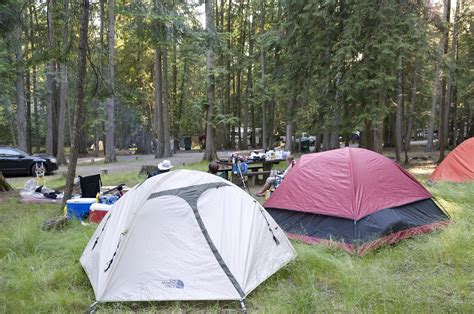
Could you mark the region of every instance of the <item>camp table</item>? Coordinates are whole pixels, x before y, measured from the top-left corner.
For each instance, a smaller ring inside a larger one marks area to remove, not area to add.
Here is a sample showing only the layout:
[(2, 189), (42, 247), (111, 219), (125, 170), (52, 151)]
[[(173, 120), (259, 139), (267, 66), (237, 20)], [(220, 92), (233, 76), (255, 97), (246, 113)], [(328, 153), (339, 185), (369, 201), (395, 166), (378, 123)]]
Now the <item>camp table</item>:
[[(243, 176), (250, 178), (252, 178), (252, 181), (259, 181), (254, 183), (260, 183), (265, 181), (269, 176), (273, 166), (274, 165), (286, 160), (284, 159), (268, 159), (264, 161), (254, 161), (249, 159), (244, 162), (248, 164), (248, 169), (247, 173), (243, 173)], [(231, 179), (232, 183), (239, 183), (241, 179), (240, 178), (239, 174), (232, 173), (232, 168), (232, 164), (227, 160), (219, 160), (218, 163), (226, 166), (226, 168), (220, 169), (219, 172), (225, 172), (225, 178), (229, 179), (228, 173), (231, 172), (232, 174)], [(261, 181), (256, 178), (261, 175), (264, 177)]]

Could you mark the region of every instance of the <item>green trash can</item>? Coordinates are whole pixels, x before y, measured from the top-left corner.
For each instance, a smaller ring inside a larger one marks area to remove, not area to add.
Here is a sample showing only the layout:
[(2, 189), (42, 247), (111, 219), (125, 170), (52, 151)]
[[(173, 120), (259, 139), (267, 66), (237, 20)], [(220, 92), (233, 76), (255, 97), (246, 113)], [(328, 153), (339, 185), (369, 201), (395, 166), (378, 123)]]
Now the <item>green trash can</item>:
[(301, 143), (300, 150), (302, 153), (307, 152), (309, 152), (310, 143), (309, 139), (307, 140), (302, 140)]
[(184, 144), (185, 150), (191, 150), (192, 146), (192, 141), (191, 137), (184, 137)]

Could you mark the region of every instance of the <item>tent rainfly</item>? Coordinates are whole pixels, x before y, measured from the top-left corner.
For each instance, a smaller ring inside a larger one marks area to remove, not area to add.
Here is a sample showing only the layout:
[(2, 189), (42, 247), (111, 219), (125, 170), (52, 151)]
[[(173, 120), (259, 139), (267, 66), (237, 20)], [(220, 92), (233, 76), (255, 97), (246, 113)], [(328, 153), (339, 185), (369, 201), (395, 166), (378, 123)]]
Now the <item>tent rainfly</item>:
[(130, 301), (213, 300), (240, 300), (243, 307), (245, 297), (260, 284), (294, 258), (296, 254), (285, 234), (260, 204), (240, 188), (217, 176), (197, 171), (178, 170), (153, 177), (136, 186), (115, 204), (101, 222), (84, 250), (80, 261), (88, 276), (98, 302)]
[(356, 148), (345, 148), (324, 152), (304, 155), (296, 163), (281, 184), (264, 205), (267, 210), (290, 237), (310, 243), (334, 241), (350, 252), (363, 254), (368, 250), (386, 243), (392, 243), (413, 235), (430, 231), (447, 223), (448, 216), (435, 204), (430, 193), (414, 178), (393, 161), (372, 151)]
[(428, 180), (429, 184), (440, 181), (447, 181), (460, 183), (470, 181), (474, 181), (474, 136), (464, 141), (448, 154), (431, 175)]

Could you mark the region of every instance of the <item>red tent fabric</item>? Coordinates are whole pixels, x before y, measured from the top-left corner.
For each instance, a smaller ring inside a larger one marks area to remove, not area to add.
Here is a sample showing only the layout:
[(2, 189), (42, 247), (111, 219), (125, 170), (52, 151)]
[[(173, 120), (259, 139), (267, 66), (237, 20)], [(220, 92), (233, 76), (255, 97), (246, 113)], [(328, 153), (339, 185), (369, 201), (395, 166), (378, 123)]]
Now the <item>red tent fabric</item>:
[(474, 181), (474, 137), (466, 140), (459, 145), (450, 153), (447, 156), (430, 176), (428, 180), (432, 182), (443, 181), (457, 182), (459, 183), (469, 181)]
[(345, 148), (326, 152), (303, 155), (296, 163), (278, 188), (265, 203), (265, 208), (277, 208), (310, 213), (319, 214), (357, 220), (383, 209), (396, 207), (417, 201), (431, 198), (431, 194), (414, 178), (393, 161), (377, 153), (368, 150), (356, 148)]

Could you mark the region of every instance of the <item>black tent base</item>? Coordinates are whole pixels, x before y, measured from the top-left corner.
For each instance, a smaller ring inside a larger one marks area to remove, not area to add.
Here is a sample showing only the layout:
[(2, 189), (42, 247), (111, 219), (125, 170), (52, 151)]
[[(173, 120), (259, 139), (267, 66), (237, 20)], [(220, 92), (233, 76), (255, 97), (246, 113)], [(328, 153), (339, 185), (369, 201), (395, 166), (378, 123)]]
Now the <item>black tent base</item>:
[(298, 239), (308, 243), (333, 242), (351, 252), (361, 253), (386, 243), (393, 243), (407, 237), (422, 233), (428, 232), (441, 226), (446, 225), (449, 219), (446, 213), (441, 210), (432, 199), (426, 199), (397, 207), (384, 209), (371, 214), (357, 221), (343, 218), (284, 209), (267, 208), (267, 210), (284, 231), (288, 233), (290, 238)]

